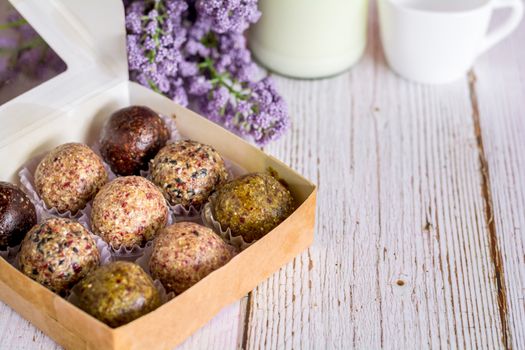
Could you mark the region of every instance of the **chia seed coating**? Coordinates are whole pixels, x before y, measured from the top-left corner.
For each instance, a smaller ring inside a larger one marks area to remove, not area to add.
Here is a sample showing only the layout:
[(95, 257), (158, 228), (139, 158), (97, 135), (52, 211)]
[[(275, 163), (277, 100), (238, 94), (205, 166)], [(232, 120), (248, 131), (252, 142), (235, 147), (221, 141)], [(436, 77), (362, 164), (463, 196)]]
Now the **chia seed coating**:
[(20, 270), (28, 276), (56, 293), (63, 295), (92, 270), (100, 264), (100, 256), (95, 242), (88, 231), (79, 223), (73, 220), (62, 218), (50, 218), (32, 228), (24, 238), (19, 255)]
[(157, 231), (166, 225), (168, 218), (168, 209), (165, 198), (156, 186), (145, 178), (136, 176), (118, 177), (102, 188), (95, 198), (91, 215), (91, 223), (93, 231), (114, 248), (118, 249), (122, 246), (130, 248), (136, 245), (142, 246), (156, 235)]
[(101, 144), (101, 153), (106, 162), (110, 165), (112, 170), (117, 174), (125, 176), (130, 175), (139, 175), (141, 170), (147, 170), (148, 163), (166, 143), (170, 136), (170, 132), (162, 119), (152, 110), (143, 106), (130, 106), (132, 107), (123, 108), (113, 113), (102, 131)]
[(25, 235), (36, 223), (37, 219), (35, 207), (26, 194), (16, 186), (6, 182), (0, 182), (0, 250), (4, 250), (8, 247), (13, 247), (20, 244)]
[(225, 230), (229, 228), (234, 236), (242, 236), (245, 242), (249, 243), (261, 238), (288, 217), (294, 211), (294, 201), (289, 191), (271, 175), (263, 173), (251, 173), (243, 176), (224, 185), (215, 193), (212, 202), (212, 212), (215, 220), (221, 224), (221, 228)]
[(39, 164), (35, 173), (35, 183), (37, 191), (42, 199), (48, 207), (55, 208), (62, 213), (68, 211), (74, 214), (84, 207), (95, 196), (98, 191), (108, 180), (108, 175), (103, 165), (102, 161), (88, 146), (78, 143), (69, 143), (59, 146), (46, 155), (46, 156)]
[(149, 266), (153, 279), (159, 279), (167, 290), (180, 294), (192, 286), (212, 272), (226, 264), (235, 254), (234, 248), (230, 246), (209, 228), (190, 222), (181, 222), (167, 227), (161, 231), (155, 240)]
[(186, 207), (192, 206), (198, 207), (205, 203), (210, 194), (220, 185), (228, 180), (228, 174), (223, 160), (219, 154), (210, 146), (189, 140), (183, 140), (167, 145), (161, 149), (157, 155), (153, 160), (151, 170), (152, 180), (162, 191), (164, 195), (171, 205), (175, 205), (180, 204)]
[(152, 280), (139, 265), (124, 261), (117, 261), (100, 267), (91, 273), (74, 288), (78, 298), (78, 306), (85, 311), (101, 321), (112, 327), (117, 327), (132, 321), (160, 306), (161, 302), (159, 293)]

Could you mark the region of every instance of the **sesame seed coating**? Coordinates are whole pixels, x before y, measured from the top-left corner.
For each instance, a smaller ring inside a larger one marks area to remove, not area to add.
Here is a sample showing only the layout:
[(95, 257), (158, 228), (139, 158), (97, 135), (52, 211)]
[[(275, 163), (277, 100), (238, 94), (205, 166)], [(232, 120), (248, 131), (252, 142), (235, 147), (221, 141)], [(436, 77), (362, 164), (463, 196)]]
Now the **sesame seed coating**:
[(24, 238), (19, 255), (20, 270), (31, 278), (57, 293), (63, 295), (92, 270), (100, 264), (100, 255), (95, 242), (88, 231), (79, 223), (73, 220), (62, 218), (50, 218), (32, 228)]
[(95, 196), (98, 191), (108, 180), (108, 175), (99, 156), (96, 155), (88, 146), (78, 143), (69, 143), (59, 146), (46, 155), (44, 159), (39, 163), (35, 173), (35, 183), (37, 191), (42, 199), (48, 207), (55, 208), (62, 213), (68, 211), (74, 214), (84, 207)]
[(164, 228), (155, 240), (149, 266), (153, 278), (159, 279), (167, 290), (179, 294), (192, 286), (215, 270), (226, 264), (234, 256), (234, 250), (209, 228), (190, 222), (181, 222)]
[(139, 265), (124, 261), (116, 261), (97, 269), (91, 273), (74, 288), (78, 298), (78, 306), (96, 318), (112, 327), (117, 327), (132, 321), (160, 306), (161, 302), (159, 293), (152, 280)]
[(0, 182), (0, 249), (4, 251), (8, 247), (13, 247), (17, 245), (21, 242), (25, 235), (36, 223), (37, 217), (35, 207), (26, 194), (16, 186), (12, 184), (4, 182)]
[(197, 207), (205, 203), (210, 194), (221, 184), (228, 180), (228, 174), (224, 162), (220, 155), (210, 146), (189, 140), (182, 140), (171, 144), (169, 144), (162, 148), (152, 162), (152, 166), (151, 170), (152, 180), (161, 190), (171, 205), (175, 205), (179, 204), (186, 207), (191, 206)]
[(166, 225), (168, 218), (168, 209), (166, 201), (158, 188), (145, 178), (136, 176), (128, 176), (115, 179), (102, 188), (95, 198), (91, 215), (91, 222), (93, 231), (109, 244), (117, 249), (122, 246), (130, 248), (136, 245), (142, 246), (148, 241), (153, 239), (158, 230)]

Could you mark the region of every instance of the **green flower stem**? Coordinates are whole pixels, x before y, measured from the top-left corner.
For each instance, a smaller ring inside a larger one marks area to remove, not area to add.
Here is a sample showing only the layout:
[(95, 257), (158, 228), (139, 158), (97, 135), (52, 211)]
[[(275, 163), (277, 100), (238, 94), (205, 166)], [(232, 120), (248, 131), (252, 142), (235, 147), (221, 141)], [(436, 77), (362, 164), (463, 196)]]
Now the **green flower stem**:
[(6, 23), (4, 24), (0, 24), (0, 30), (4, 30), (14, 28), (20, 27), (24, 25), (26, 25), (29, 23), (24, 19), (19, 19), (19, 20), (11, 22)]

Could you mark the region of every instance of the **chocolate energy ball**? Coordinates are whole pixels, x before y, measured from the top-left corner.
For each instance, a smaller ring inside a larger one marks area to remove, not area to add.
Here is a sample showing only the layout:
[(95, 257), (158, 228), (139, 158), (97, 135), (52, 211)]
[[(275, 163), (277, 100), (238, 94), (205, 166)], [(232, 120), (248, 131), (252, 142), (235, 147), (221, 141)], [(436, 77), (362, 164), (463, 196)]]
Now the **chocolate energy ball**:
[(227, 181), (228, 175), (224, 162), (220, 155), (210, 146), (189, 140), (183, 140), (168, 145), (161, 149), (152, 162), (151, 173), (153, 182), (162, 189), (164, 195), (172, 205), (180, 204), (186, 207), (191, 206), (197, 207), (203, 204), (214, 190), (221, 184)]
[(0, 182), (0, 250), (4, 250), (9, 247), (13, 247), (17, 245), (21, 242), (25, 235), (36, 223), (37, 219), (35, 207), (26, 194), (14, 185), (4, 182)]
[(79, 223), (73, 220), (62, 218), (50, 218), (32, 228), (24, 238), (19, 255), (20, 270), (28, 276), (58, 294), (63, 295), (79, 281), (100, 264), (100, 256), (95, 242), (88, 231)]
[(139, 175), (141, 170), (147, 170), (148, 163), (166, 143), (170, 137), (170, 133), (166, 125), (156, 112), (144, 106), (131, 106), (117, 111), (111, 115), (102, 132), (101, 143), (101, 153), (105, 161), (110, 165), (112, 170), (117, 174), (125, 176), (130, 175)]
[(167, 227), (161, 231), (155, 240), (149, 266), (153, 279), (159, 279), (167, 290), (180, 294), (195, 284), (210, 273), (224, 265), (232, 258), (235, 252), (233, 248), (226, 243), (209, 228), (190, 222), (182, 222)]
[(130, 322), (155, 309), (161, 304), (160, 295), (152, 280), (140, 266), (134, 263), (123, 261), (117, 261), (101, 267), (91, 273), (76, 286), (74, 290), (77, 297), (77, 304), (80, 308), (111, 327), (117, 327)]
[(48, 207), (56, 208), (60, 213), (68, 211), (74, 214), (86, 206), (87, 202), (91, 200), (102, 186), (108, 181), (108, 175), (99, 156), (96, 155), (88, 146), (78, 143), (68, 143), (60, 146), (51, 151), (39, 164), (35, 173), (35, 182), (36, 188), (40, 196)]
[(102, 188), (95, 198), (92, 209), (91, 220), (93, 231), (114, 248), (117, 249), (123, 246), (129, 249), (135, 245), (143, 245), (149, 240), (153, 239), (158, 230), (166, 225), (168, 217), (168, 209), (166, 201), (159, 189), (152, 183), (143, 177), (129, 176), (115, 179)]
[(245, 175), (226, 184), (219, 189), (211, 202), (213, 216), (221, 225), (222, 230), (230, 229), (233, 236), (242, 236), (245, 242), (252, 242), (262, 237), (287, 218), (294, 211), (294, 201), (288, 189), (272, 176), (264, 173), (253, 173)]

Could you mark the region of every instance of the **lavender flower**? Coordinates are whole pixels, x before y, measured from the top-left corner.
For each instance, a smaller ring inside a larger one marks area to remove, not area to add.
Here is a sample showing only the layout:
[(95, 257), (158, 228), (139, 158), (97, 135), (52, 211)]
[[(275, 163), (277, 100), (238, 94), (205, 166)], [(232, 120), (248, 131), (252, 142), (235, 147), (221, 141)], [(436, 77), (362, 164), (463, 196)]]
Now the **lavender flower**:
[(182, 105), (189, 105), (209, 118), (238, 134), (252, 139), (261, 146), (281, 136), (287, 129), (289, 122), (285, 104), (268, 77), (262, 80), (256, 79), (262, 73), (252, 59), (242, 32), (259, 18), (260, 14), (257, 9), (257, 0), (159, 0), (141, 1), (137, 0), (129, 3), (126, 8), (126, 20), (129, 68), (131, 79), (166, 95)]
[(203, 19), (207, 19), (211, 21), (213, 31), (217, 33), (223, 33), (232, 32), (241, 33), (245, 31), (250, 24), (257, 22), (257, 21), (261, 15), (257, 8), (257, 0), (198, 0), (195, 5), (199, 16)]
[(181, 105), (188, 105), (183, 79), (179, 76), (179, 65), (182, 60), (180, 47), (186, 40), (186, 28), (182, 25), (183, 14), (189, 7), (184, 0), (175, 0), (169, 1), (155, 0), (150, 2), (136, 1), (130, 4), (126, 10), (127, 43), (130, 78), (158, 92), (168, 96)]
[(270, 78), (266, 78), (260, 81), (255, 78), (260, 74), (258, 67), (252, 61), (250, 52), (247, 50), (244, 36), (240, 33), (232, 32), (217, 34), (212, 30), (213, 24), (208, 18), (200, 19), (188, 30), (188, 40), (185, 46), (187, 60), (191, 60), (197, 63), (199, 70), (199, 74), (189, 78), (189, 93), (195, 102), (194, 107), (210, 119), (245, 137), (252, 138), (258, 145), (264, 145), (276, 139), (286, 131), (289, 125), (289, 121), (285, 101), (278, 95)]

